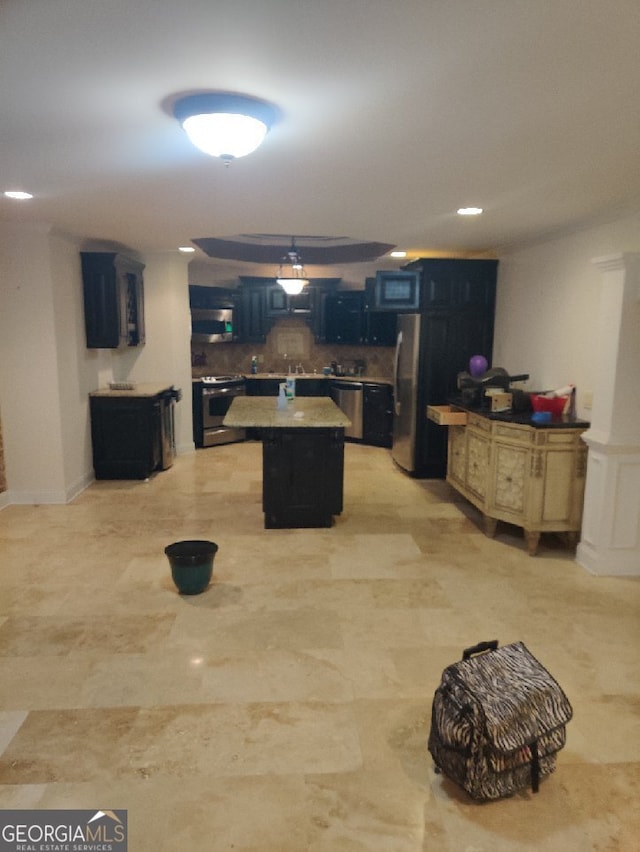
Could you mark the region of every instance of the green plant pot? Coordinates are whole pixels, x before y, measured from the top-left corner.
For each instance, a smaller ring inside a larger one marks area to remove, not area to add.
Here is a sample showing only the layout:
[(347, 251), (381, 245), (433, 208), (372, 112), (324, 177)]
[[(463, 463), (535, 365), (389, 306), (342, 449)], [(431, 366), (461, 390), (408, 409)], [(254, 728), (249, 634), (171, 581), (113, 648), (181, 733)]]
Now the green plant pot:
[(179, 541), (169, 545), (165, 549), (171, 568), (172, 579), (180, 594), (190, 595), (202, 593), (210, 583), (213, 571), (213, 561), (219, 545), (209, 541), (195, 540)]

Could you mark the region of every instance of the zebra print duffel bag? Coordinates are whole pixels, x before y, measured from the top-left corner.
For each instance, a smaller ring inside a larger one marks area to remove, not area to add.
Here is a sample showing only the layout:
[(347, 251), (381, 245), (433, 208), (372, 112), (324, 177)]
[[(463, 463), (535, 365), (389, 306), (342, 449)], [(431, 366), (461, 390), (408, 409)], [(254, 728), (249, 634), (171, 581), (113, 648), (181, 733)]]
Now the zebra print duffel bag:
[(565, 744), (565, 727), (572, 716), (571, 704), (557, 682), (520, 641), (498, 648), (498, 641), (481, 643), (464, 651), (462, 661), (447, 666), (434, 696), (428, 748), (434, 760), (436, 769), (461, 786), (476, 800), (489, 800), (508, 796), (527, 786), (537, 793), (539, 779), (554, 772), (556, 762), (556, 754)]

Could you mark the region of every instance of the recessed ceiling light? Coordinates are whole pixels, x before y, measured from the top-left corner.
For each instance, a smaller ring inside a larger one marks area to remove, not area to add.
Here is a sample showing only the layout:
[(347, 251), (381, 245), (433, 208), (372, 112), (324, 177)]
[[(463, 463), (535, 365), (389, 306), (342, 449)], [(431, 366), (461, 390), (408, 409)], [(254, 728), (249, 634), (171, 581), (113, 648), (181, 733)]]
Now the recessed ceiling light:
[(396, 258), (402, 258), (406, 257), (406, 251), (399, 250), (395, 250), (390, 252), (390, 256)]
[(32, 199), (33, 195), (29, 193), (22, 191), (5, 191), (4, 195), (9, 198), (19, 200), (25, 200)]
[(483, 213), (483, 208), (477, 207), (462, 207), (457, 210), (457, 214), (464, 216), (474, 216), (479, 215)]
[(190, 246), (179, 246), (178, 250), (183, 253), (191, 253), (195, 252), (195, 248)]

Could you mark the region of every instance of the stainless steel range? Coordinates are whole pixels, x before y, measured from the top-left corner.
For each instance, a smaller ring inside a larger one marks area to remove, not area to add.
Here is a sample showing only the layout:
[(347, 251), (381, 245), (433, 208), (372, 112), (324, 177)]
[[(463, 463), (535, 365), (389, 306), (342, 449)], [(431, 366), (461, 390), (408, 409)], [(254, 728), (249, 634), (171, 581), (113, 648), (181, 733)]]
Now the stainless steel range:
[(194, 440), (197, 447), (206, 447), (244, 440), (246, 436), (246, 430), (226, 427), (221, 423), (235, 396), (245, 395), (245, 381), (242, 376), (232, 375), (206, 376), (193, 383), (193, 400)]

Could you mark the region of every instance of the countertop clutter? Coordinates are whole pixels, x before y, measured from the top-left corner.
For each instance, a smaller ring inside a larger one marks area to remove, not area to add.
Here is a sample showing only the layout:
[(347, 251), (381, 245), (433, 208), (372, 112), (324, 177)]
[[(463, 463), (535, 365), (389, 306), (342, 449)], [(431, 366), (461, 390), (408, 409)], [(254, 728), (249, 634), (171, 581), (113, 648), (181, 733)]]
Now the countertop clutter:
[[(105, 388), (101, 388), (90, 393), (90, 397), (117, 397), (130, 398), (153, 397), (173, 389), (172, 384), (162, 383), (135, 383), (124, 382), (120, 383), (111, 383), (112, 386)], [(131, 385), (131, 387), (124, 387), (124, 385)]]
[(573, 428), (588, 428), (591, 423), (571, 415), (555, 415), (549, 421), (539, 422), (532, 418), (533, 410), (519, 411), (492, 411), (488, 408), (467, 405), (460, 397), (453, 397), (448, 400), (449, 407), (476, 414), (494, 421), (530, 426), (534, 428), (556, 429)]

